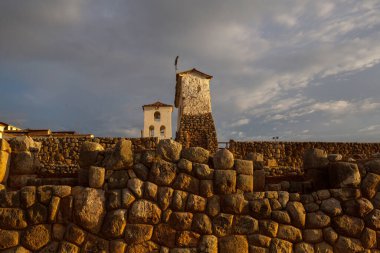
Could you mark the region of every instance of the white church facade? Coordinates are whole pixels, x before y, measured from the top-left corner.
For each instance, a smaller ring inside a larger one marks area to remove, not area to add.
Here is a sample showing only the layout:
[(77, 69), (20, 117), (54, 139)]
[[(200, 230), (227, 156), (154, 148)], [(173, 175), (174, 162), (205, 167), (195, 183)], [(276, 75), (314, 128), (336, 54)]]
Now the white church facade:
[(157, 101), (156, 103), (144, 105), (142, 106), (144, 114), (144, 127), (142, 131), (142, 137), (156, 137), (160, 139), (168, 139), (172, 138), (172, 118), (173, 106), (166, 104)]

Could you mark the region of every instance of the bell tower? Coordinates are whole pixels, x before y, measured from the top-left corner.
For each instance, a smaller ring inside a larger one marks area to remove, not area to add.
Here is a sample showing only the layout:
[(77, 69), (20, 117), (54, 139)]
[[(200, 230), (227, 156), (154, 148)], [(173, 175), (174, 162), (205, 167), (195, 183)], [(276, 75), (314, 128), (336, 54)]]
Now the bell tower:
[(218, 146), (216, 132), (214, 121), (212, 116), (210, 90), (210, 81), (212, 77), (193, 68), (193, 69), (187, 71), (176, 73), (175, 107), (178, 108), (178, 113), (176, 139), (184, 145), (189, 147), (193, 146), (197, 146), (205, 148), (213, 152), (216, 151)]
[(172, 120), (171, 122), (173, 107), (174, 106), (165, 104), (158, 101), (152, 104), (143, 105), (144, 117), (144, 128), (142, 131), (142, 137), (156, 137), (160, 139), (168, 139), (172, 138)]

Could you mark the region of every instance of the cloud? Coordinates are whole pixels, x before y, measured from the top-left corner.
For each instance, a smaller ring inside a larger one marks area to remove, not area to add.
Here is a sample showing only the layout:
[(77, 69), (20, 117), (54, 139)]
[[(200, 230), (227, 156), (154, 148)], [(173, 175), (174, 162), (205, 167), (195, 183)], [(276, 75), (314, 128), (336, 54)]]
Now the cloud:
[(371, 125), (371, 126), (360, 129), (359, 128), (359, 132), (372, 132), (376, 130), (380, 130), (380, 125)]
[(235, 122), (230, 124), (229, 127), (237, 127), (249, 124), (250, 120), (251, 119), (246, 118), (245, 119), (241, 119), (236, 121)]
[[(380, 69), (380, 21), (378, 1), (301, 1), (256, 1), (240, 0), (236, 2), (221, 0), (183, 2), (170, 0), (150, 1), (111, 1), (87, 0), (47, 1), (37, 0), (20, 5), (15, 0), (0, 1), (0, 86), (2, 90), (0, 97), (0, 114), (11, 123), (21, 119), (23, 126), (39, 128), (62, 128), (94, 133), (98, 135), (139, 135), (143, 122), (141, 105), (158, 100), (173, 104), (175, 76), (173, 62), (176, 55), (180, 55), (179, 70), (195, 67), (214, 76), (211, 83), (212, 105), (219, 136), (223, 138), (263, 138), (280, 135), (295, 138), (347, 138), (354, 133), (363, 138), (378, 138), (376, 134), (358, 130), (377, 125), (380, 119), (375, 113), (380, 107), (380, 89), (378, 84)], [(173, 127), (177, 120), (174, 112)], [(302, 133), (306, 128), (310, 132)]]

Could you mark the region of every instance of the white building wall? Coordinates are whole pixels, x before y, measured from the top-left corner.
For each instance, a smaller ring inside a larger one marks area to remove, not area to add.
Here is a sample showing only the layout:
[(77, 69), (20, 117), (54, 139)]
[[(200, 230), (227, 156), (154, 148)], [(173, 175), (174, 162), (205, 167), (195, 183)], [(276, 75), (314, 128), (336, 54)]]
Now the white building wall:
[(5, 127), (5, 126), (0, 125), (0, 140), (2, 138)]
[[(171, 122), (173, 108), (171, 107), (158, 107), (160, 108), (152, 107), (144, 107), (144, 122), (143, 137), (150, 137), (149, 132), (149, 127), (152, 126), (154, 127), (154, 137), (157, 137), (161, 139), (168, 139), (172, 138), (172, 120)], [(165, 126), (165, 136), (161, 138), (160, 132), (160, 128), (161, 126)], [(154, 117), (155, 112), (160, 112), (160, 120), (156, 121)]]

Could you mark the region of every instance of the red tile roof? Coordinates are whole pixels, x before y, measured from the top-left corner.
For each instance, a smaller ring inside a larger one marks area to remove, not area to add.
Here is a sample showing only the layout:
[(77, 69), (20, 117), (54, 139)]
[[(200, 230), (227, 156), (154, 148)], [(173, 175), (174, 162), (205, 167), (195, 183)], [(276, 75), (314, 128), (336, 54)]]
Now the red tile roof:
[(161, 101), (158, 101), (152, 104), (147, 104), (142, 106), (143, 108), (148, 107), (174, 107), (171, 105), (166, 104), (159, 102)]

